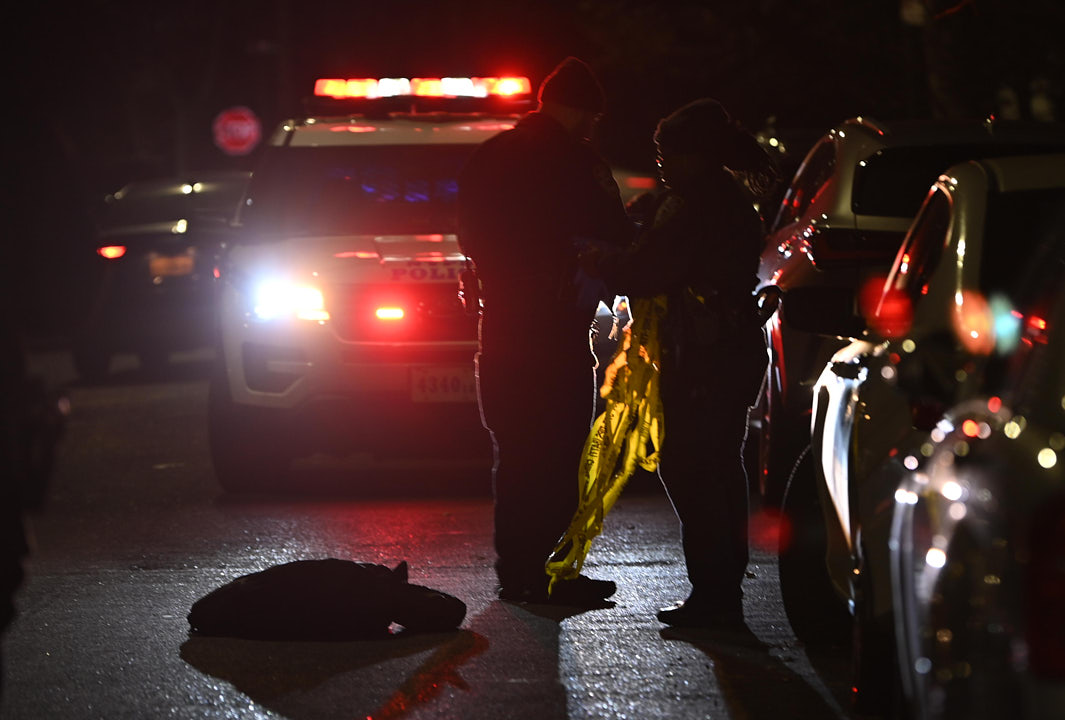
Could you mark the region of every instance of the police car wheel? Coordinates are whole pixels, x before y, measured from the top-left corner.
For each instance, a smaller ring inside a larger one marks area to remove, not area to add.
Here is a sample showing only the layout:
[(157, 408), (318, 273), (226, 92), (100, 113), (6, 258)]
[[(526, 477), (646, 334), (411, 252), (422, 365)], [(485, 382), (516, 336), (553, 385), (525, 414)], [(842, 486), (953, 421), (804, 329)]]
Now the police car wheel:
[(228, 384), (220, 373), (215, 373), (210, 382), (208, 394), (208, 437), (210, 453), (217, 478), (224, 491), (238, 493), (277, 490), (287, 478), (293, 456), (284, 440), (283, 428), (276, 418), (255, 408), (240, 407), (232, 401)]

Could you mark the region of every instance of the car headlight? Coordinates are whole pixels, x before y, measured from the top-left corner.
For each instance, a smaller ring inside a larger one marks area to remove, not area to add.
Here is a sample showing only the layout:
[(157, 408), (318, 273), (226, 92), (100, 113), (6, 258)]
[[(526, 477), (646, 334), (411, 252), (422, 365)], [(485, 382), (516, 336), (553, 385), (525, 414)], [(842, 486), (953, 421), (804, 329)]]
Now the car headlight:
[(329, 312), (325, 308), (324, 298), (321, 290), (314, 286), (274, 280), (260, 282), (255, 288), (252, 295), (253, 303), (253, 312), (256, 318), (264, 321), (289, 317), (321, 323), (330, 320)]

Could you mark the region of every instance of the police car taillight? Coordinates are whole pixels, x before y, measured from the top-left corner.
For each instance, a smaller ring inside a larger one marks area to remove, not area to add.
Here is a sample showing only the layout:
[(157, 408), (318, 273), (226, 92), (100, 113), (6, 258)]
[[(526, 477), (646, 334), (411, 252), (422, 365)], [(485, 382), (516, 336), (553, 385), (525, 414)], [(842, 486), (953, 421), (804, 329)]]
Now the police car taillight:
[(338, 99), (370, 99), (396, 97), (484, 98), (495, 97), (518, 97), (531, 94), (531, 83), (527, 77), (519, 76), (495, 77), (396, 78), (365, 78), (345, 79), (325, 78), (316, 80), (314, 96)]
[(127, 250), (126, 246), (116, 245), (97, 247), (97, 254), (106, 259), (111, 260), (118, 259), (125, 255)]
[(380, 306), (375, 311), (375, 317), (380, 320), (385, 321), (395, 321), (402, 320), (406, 314), (402, 307), (394, 306)]

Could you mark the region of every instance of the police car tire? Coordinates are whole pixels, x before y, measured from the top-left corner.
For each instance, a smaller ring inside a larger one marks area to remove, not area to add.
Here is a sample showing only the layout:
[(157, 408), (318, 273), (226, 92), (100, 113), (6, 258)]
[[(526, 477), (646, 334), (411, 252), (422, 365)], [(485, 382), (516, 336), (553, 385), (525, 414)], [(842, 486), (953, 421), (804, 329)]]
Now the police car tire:
[(279, 425), (267, 414), (239, 406), (232, 401), (228, 384), (221, 373), (216, 372), (210, 382), (208, 394), (208, 437), (210, 453), (217, 480), (225, 491), (237, 493), (277, 490), (287, 478), (292, 456), (282, 438)]

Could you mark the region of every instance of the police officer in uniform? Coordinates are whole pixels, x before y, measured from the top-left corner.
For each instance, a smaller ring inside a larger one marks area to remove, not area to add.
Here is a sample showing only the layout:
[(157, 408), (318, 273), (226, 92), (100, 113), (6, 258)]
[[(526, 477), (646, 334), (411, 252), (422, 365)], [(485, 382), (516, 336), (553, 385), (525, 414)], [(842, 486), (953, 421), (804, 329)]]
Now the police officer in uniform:
[[(633, 231), (609, 168), (587, 140), (606, 105), (601, 87), (586, 63), (571, 57), (560, 63), (539, 87), (539, 106), (513, 127), (479, 146), (460, 178), (460, 240), (464, 253), (473, 260), (484, 297), (477, 362), (479, 399), (483, 423), (491, 433), (495, 454), (493, 471), (496, 565), (501, 599), (518, 602), (548, 602), (545, 562), (576, 510), (578, 463), (595, 408), (594, 356), (590, 344), (591, 323), (605, 289), (582, 281), (577, 261), (579, 250), (591, 244), (622, 245), (631, 242)], [(594, 605), (615, 592), (614, 582), (582, 577), (556, 585), (549, 600), (560, 604)]]
[(737, 126), (718, 102), (706, 98), (683, 107), (659, 123), (655, 136), (661, 176), (667, 190), (659, 196), (655, 217), (632, 248), (622, 253), (588, 253), (582, 260), (630, 298), (666, 295), (666, 312), (660, 331), (662, 352), (661, 391), (665, 429), (659, 473), (681, 523), (681, 534), (691, 591), (687, 600), (658, 612), (658, 620), (673, 626), (712, 626), (742, 623), (742, 583), (748, 561), (748, 527), (747, 482), (742, 457), (748, 406), (754, 403), (768, 358), (753, 296), (763, 235), (761, 222), (745, 183), (765, 192), (775, 175), (772, 161), (751, 135)]

